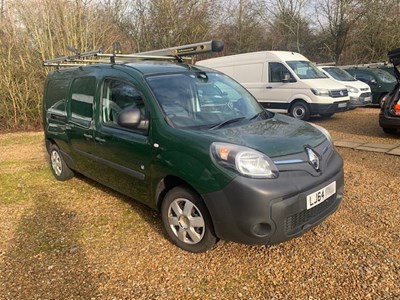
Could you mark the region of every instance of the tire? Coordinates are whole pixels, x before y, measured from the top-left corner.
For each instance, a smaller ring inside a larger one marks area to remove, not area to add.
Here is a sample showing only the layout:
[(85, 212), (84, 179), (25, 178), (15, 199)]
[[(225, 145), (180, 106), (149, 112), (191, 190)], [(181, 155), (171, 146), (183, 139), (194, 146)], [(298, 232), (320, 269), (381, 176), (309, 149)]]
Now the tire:
[(50, 153), (50, 164), (52, 172), (55, 178), (60, 181), (64, 181), (69, 179), (73, 177), (74, 175), (73, 171), (67, 166), (62, 156), (58, 147), (54, 144), (50, 147), (49, 155)]
[(384, 128), (386, 127), (382, 128), (385, 133), (388, 134), (394, 134), (398, 131), (394, 128)]
[(204, 252), (211, 249), (218, 241), (214, 233), (211, 219), (202, 199), (190, 189), (180, 186), (178, 186), (169, 191), (165, 196), (161, 206), (161, 213), (162, 221), (169, 238), (174, 244), (183, 249), (190, 252), (199, 253)]
[(333, 113), (323, 113), (319, 115), (324, 118), (329, 118), (333, 116), (335, 114)]
[(290, 111), (289, 112), (291, 116), (297, 119), (303, 120), (307, 121), (310, 117), (310, 110), (307, 104), (303, 102), (296, 102), (290, 107)]

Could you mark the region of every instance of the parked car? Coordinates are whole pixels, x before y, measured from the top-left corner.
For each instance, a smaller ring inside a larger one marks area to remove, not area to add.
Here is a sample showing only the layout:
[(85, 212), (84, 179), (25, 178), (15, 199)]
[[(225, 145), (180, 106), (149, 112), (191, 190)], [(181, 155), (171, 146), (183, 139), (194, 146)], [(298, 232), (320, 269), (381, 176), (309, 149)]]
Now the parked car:
[(372, 103), (372, 98), (371, 89), (369, 85), (363, 82), (356, 79), (346, 71), (336, 66), (318, 66), (319, 69), (324, 72), (324, 74), (333, 79), (345, 85), (348, 91), (350, 99), (350, 107), (353, 108), (362, 106), (366, 106)]
[(397, 132), (400, 128), (400, 73), (399, 74), (400, 66), (400, 48), (393, 50), (389, 52), (389, 58), (393, 65), (393, 72), (397, 79), (397, 83), (393, 90), (385, 97), (382, 105), (379, 117), (379, 124), (382, 128), (385, 133), (393, 134)]
[[(161, 219), (167, 234), (173, 243), (187, 251), (202, 252), (212, 248), (219, 239), (249, 244), (270, 244), (282, 242), (300, 235), (320, 223), (337, 209), (341, 201), (344, 188), (343, 161), (335, 149), (327, 131), (320, 127), (286, 116), (266, 111), (247, 90), (223, 73), (181, 62), (171, 62), (171, 55), (164, 61), (156, 61), (152, 58), (144, 56), (142, 61), (118, 63), (118, 55), (111, 55), (112, 62), (62, 69), (50, 72), (46, 78), (43, 107), (45, 141), (52, 171), (57, 180), (68, 180), (77, 172), (160, 211)], [(67, 65), (73, 63), (68, 56)]]
[(230, 76), (246, 87), (265, 108), (275, 112), (288, 113), (295, 118), (303, 120), (308, 120), (311, 115), (320, 115), (325, 117), (329, 117), (338, 112), (347, 111), (349, 108), (349, 98), (347, 89), (344, 85), (333, 80), (327, 76), (305, 57), (298, 53), (286, 51), (262, 51), (212, 58), (196, 62), (197, 65), (208, 67), (222, 72)]
[(356, 79), (362, 81), (366, 83), (370, 86), (372, 93), (373, 98), (372, 101), (373, 104), (377, 104), (381, 106), (382, 101), (387, 94), (393, 89), (396, 84), (396, 78), (388, 72), (384, 70), (377, 68), (355, 67), (345, 68), (346, 71), (352, 75)]

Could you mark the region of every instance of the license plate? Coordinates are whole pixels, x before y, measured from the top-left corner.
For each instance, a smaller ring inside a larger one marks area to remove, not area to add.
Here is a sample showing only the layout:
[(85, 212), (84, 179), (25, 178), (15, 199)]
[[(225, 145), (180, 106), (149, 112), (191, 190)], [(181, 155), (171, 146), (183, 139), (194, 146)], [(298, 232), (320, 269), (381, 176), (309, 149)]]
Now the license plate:
[(364, 102), (372, 102), (372, 97), (365, 97), (363, 101)]
[(336, 193), (336, 181), (335, 181), (330, 184), (319, 190), (311, 194), (310, 194), (306, 197), (307, 205), (307, 209), (310, 209), (318, 205), (323, 202), (331, 196)]
[(347, 102), (341, 102), (343, 103), (339, 103), (338, 106), (340, 108), (348, 107), (347, 106)]

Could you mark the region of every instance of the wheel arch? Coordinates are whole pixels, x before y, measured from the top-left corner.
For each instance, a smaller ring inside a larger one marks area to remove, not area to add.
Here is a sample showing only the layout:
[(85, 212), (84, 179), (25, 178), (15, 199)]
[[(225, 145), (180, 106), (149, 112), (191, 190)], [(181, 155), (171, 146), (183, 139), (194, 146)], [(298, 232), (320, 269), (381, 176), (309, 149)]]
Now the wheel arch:
[(168, 175), (159, 181), (155, 190), (155, 194), (156, 204), (157, 210), (160, 211), (163, 199), (168, 192), (169, 191), (176, 187), (181, 186), (185, 187), (190, 189), (195, 193), (204, 201), (200, 194), (194, 187), (184, 180), (176, 176), (172, 175)]

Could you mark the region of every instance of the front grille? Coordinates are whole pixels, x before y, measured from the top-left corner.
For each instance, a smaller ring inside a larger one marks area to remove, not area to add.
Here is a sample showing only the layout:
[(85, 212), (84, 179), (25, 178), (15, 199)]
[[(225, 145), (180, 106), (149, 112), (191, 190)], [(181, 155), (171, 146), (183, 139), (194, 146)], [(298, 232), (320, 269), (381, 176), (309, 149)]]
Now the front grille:
[(330, 96), (334, 98), (344, 97), (348, 96), (348, 92), (347, 89), (343, 89), (341, 90), (331, 90), (330, 92)]
[(294, 234), (294, 233), (299, 231), (303, 225), (307, 224), (310, 220), (316, 217), (322, 213), (331, 206), (336, 198), (336, 193), (330, 197), (326, 200), (320, 204), (308, 210), (306, 209), (300, 212), (290, 216), (285, 219), (285, 233), (288, 235)]

